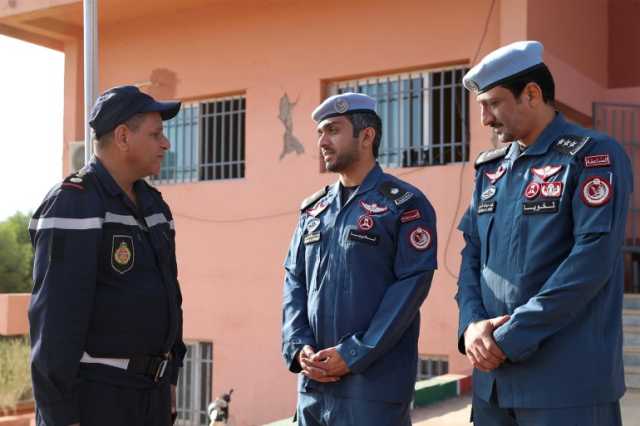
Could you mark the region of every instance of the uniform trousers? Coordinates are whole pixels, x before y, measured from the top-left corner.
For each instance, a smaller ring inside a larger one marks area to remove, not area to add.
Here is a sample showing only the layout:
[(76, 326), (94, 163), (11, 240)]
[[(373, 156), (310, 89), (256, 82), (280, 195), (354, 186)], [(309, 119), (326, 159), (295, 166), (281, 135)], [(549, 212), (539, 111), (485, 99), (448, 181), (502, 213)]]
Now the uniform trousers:
[(410, 403), (394, 403), (339, 397), (324, 392), (299, 392), (298, 397), (297, 415), (299, 426), (411, 426)]

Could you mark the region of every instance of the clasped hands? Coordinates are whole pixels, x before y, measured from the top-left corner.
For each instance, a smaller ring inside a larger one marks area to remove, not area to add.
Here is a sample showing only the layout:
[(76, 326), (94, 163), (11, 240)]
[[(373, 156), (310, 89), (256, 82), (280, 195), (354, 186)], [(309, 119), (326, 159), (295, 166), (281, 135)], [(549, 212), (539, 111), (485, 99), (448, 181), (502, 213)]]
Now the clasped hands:
[(466, 355), (472, 365), (479, 370), (485, 372), (489, 372), (497, 368), (506, 360), (506, 356), (501, 349), (496, 343), (493, 337), (493, 331), (509, 320), (510, 316), (506, 315), (485, 320), (470, 323), (464, 333), (464, 340)]
[(309, 345), (305, 345), (299, 352), (297, 356), (299, 364), (302, 369), (301, 373), (311, 379), (320, 382), (326, 383), (339, 381), (341, 377), (349, 373), (350, 369), (336, 348), (332, 347), (315, 352), (315, 349)]

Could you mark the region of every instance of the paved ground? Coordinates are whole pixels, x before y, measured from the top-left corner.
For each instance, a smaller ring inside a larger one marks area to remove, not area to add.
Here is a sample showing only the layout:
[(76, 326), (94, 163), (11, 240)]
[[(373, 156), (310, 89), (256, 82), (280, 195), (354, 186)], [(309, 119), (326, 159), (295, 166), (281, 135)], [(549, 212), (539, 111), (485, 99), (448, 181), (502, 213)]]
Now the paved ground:
[[(469, 419), (470, 415), (471, 401), (469, 396), (450, 399), (443, 402), (426, 407), (415, 409), (412, 415), (414, 426), (469, 426)], [(624, 426), (640, 426), (640, 389), (628, 390), (622, 400), (622, 413)]]

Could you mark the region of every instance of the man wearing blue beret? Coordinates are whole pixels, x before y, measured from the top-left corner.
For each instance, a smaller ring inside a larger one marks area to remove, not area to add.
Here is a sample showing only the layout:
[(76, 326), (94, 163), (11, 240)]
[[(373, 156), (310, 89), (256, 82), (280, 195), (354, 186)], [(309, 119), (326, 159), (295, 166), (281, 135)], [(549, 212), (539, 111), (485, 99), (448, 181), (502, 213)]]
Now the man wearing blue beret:
[(283, 305), (282, 352), (290, 372), (299, 373), (297, 418), (300, 424), (306, 426), (332, 425), (403, 426), (410, 425), (410, 403), (413, 395), (418, 357), (419, 310), (428, 293), (436, 264), (436, 230), (435, 213), (429, 202), (418, 189), (383, 171), (376, 161), (382, 132), (381, 120), (375, 111), (375, 100), (363, 94), (345, 93), (327, 98), (311, 115), (317, 124), (318, 144), (327, 171), (338, 173), (338, 181), (302, 201), (300, 216), (286, 257)]
[(476, 425), (612, 426), (621, 424), (619, 401), (625, 390), (622, 356), (623, 243), (629, 201), (632, 190), (632, 174), (629, 159), (619, 144), (608, 136), (569, 122), (554, 109), (554, 81), (542, 58), (543, 45), (534, 41), (512, 43), (492, 52), (466, 74), (463, 80), (465, 87), (474, 93), (480, 106), (482, 122), (504, 146), (481, 154), (476, 161), (476, 177), (472, 201), (459, 226), (465, 241), (456, 299), (460, 308), (458, 346), (473, 366), (473, 420)]
[(49, 192), (31, 220), (30, 233), (35, 254), (33, 275), (34, 285), (29, 311), (30, 331), (32, 346), (32, 374), (37, 426), (59, 426), (170, 425), (176, 416), (175, 387), (186, 350), (182, 340), (182, 312), (175, 253), (175, 234), (171, 212), (158, 191), (145, 182), (144, 177), (157, 174), (170, 143), (163, 134), (162, 121), (176, 116), (181, 106), (176, 102), (158, 102), (131, 85), (109, 89), (99, 97), (90, 113), (90, 124), (96, 136), (96, 155), (85, 167), (69, 176)]

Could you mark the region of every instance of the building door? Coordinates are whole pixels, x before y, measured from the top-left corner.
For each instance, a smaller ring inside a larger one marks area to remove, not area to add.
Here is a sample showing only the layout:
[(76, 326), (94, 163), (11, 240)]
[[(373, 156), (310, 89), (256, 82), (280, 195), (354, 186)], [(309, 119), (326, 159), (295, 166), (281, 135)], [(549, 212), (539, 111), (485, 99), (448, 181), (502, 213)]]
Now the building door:
[(640, 153), (640, 104), (610, 103), (593, 103), (594, 128), (615, 138), (624, 148), (631, 160), (634, 173), (634, 186), (627, 223), (626, 236), (623, 249), (625, 256), (625, 293), (640, 293)]

